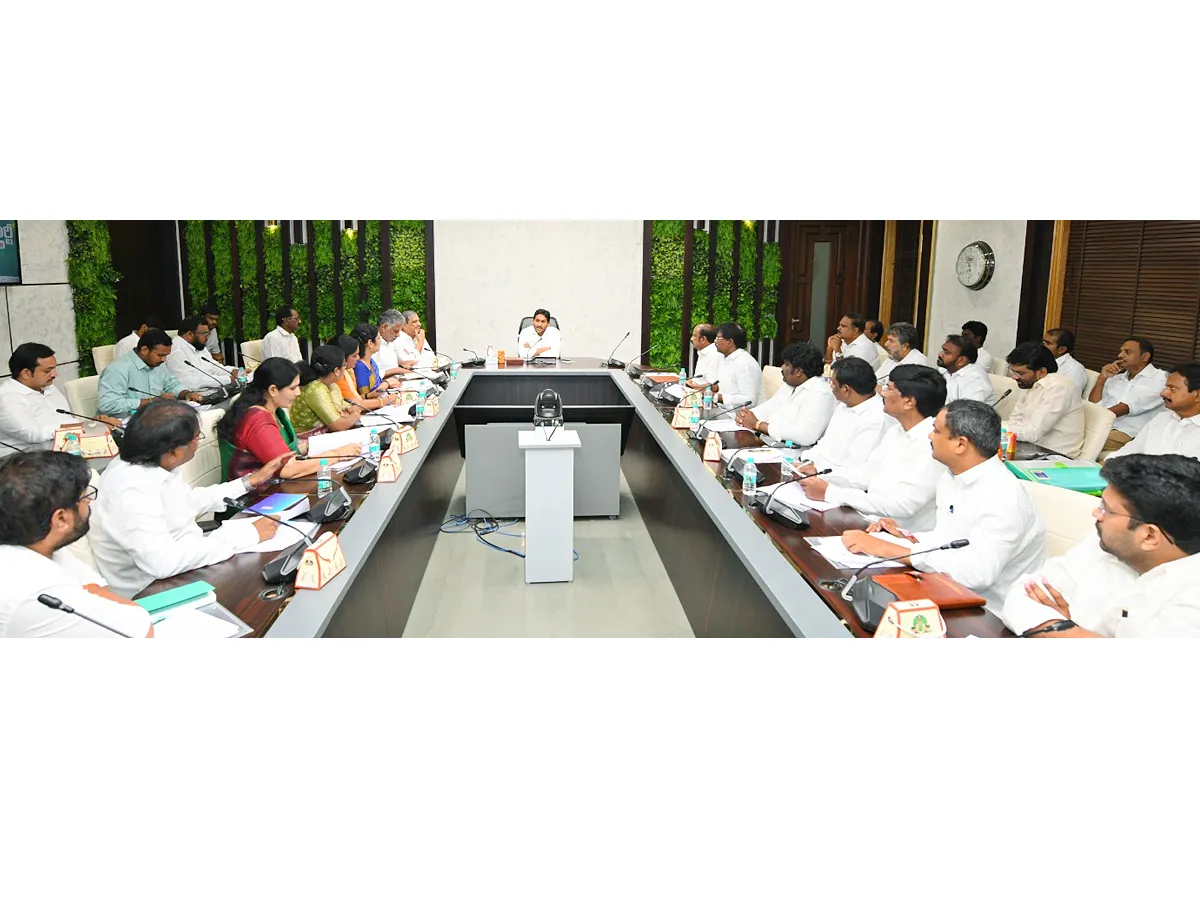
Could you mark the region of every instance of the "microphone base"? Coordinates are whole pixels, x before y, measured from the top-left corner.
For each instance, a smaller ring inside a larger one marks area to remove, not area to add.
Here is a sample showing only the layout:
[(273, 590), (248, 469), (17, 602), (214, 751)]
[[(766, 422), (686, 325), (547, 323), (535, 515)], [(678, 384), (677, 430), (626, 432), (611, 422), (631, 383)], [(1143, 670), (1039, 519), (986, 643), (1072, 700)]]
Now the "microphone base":
[(483, 368), (485, 365), (485, 360), (481, 359), (474, 359), (459, 363), (460, 368), (464, 369), (471, 368)]
[(610, 358), (603, 363), (605, 367), (613, 369), (624, 369), (626, 364), (614, 358)]
[(876, 584), (873, 578), (867, 577), (857, 582), (851, 590), (851, 605), (856, 616), (864, 627), (874, 630), (878, 627), (889, 604), (897, 599), (894, 593)]
[(294, 579), (307, 544), (303, 541), (299, 541), (296, 545), (273, 558), (263, 569), (262, 576), (265, 582), (269, 584), (280, 584)]

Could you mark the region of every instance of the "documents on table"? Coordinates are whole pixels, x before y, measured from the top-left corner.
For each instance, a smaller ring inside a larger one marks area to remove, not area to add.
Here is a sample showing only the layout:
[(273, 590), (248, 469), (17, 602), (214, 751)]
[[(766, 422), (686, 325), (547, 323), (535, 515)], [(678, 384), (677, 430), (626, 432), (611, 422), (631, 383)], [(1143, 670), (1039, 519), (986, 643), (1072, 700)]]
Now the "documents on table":
[(312, 458), (319, 458), (322, 454), (331, 452), (343, 446), (358, 443), (365, 452), (370, 443), (370, 428), (354, 428), (339, 432), (332, 432), (314, 435), (308, 437), (307, 457)]
[(709, 432), (723, 433), (743, 431), (749, 432), (751, 430), (737, 424), (736, 421), (730, 418), (709, 418), (700, 424)]
[(685, 391), (685, 388), (677, 383), (669, 384), (664, 388), (662, 393), (666, 396), (669, 396), (677, 400), (681, 400)]
[(360, 427), (373, 428), (385, 428), (400, 424), (408, 424), (413, 422), (413, 417), (398, 407), (385, 407), (365, 414), (360, 418)]
[(239, 633), (238, 625), (225, 619), (210, 615), (195, 608), (185, 608), (168, 616), (154, 624), (154, 638), (159, 639), (189, 639), (230, 638)]
[[(809, 537), (805, 540), (829, 562), (840, 568), (856, 569), (872, 562), (886, 558), (852, 552), (845, 547), (840, 536)], [(884, 532), (879, 532), (871, 535), (897, 544), (896, 556), (900, 555), (904, 549), (911, 549), (915, 546), (905, 539), (896, 537)], [(903, 567), (903, 563), (893, 560), (878, 563), (874, 568)]]
[[(281, 525), (275, 536), (268, 540), (242, 550), (238, 553), (263, 553), (278, 552), (289, 548), (303, 540), (300, 534), (285, 525)], [(301, 521), (291, 523), (311, 539), (320, 527), (320, 524)]]
[(799, 482), (788, 482), (758, 489), (769, 496), (774, 495), (772, 506), (786, 506), (796, 509), (809, 509), (821, 512), (836, 508), (837, 504), (811, 499), (805, 495)]
[(777, 450), (771, 449), (733, 448), (726, 448), (721, 451), (721, 458), (726, 464), (730, 463), (735, 453), (744, 461), (748, 457), (753, 456), (755, 463), (760, 464), (781, 463), (783, 459), (783, 454)]

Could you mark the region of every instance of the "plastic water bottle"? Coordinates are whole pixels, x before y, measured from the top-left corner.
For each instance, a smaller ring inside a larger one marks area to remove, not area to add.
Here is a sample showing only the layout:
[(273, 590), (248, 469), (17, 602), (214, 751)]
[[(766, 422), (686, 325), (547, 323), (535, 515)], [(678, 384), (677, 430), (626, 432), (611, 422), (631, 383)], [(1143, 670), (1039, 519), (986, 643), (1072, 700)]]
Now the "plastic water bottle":
[(795, 458), (795, 450), (791, 440), (786, 440), (784, 449), (782, 451), (781, 474), (781, 482), (787, 482), (796, 479)]
[(248, 382), (248, 377), (246, 369), (240, 367), (237, 372), (238, 381), (240, 385), (244, 387)]
[(485, 357), (485, 363), (486, 367), (491, 368), (497, 367), (497, 355), (492, 345), (487, 346)]
[(693, 406), (690, 410), (690, 429), (693, 434), (698, 434), (700, 423), (700, 411), (699, 407)]
[(328, 460), (321, 459), (319, 465), (319, 470), (317, 480), (317, 491), (318, 497), (324, 497), (331, 493), (333, 489), (331, 472)]
[(679, 371), (678, 380), (679, 387), (682, 389), (686, 388), (687, 377), (685, 368), (681, 367)]
[(713, 401), (713, 393), (710, 387), (706, 386), (702, 396), (704, 412), (711, 412)]
[(371, 459), (376, 460), (380, 459), (380, 441), (377, 429), (372, 429), (370, 434), (369, 455)]
[(752, 454), (748, 454), (744, 464), (742, 476), (742, 488), (743, 496), (749, 496), (756, 493), (758, 472)]
[(64, 452), (74, 456), (83, 456), (82, 451), (78, 435), (71, 433), (67, 435), (64, 447)]
[(425, 401), (425, 391), (418, 391), (417, 399), (415, 405), (415, 410), (414, 421), (418, 424), (422, 422), (424, 417)]
[(1001, 427), (1000, 442), (997, 456), (1002, 460), (1005, 458), (1008, 444), (1007, 429), (1004, 427)]

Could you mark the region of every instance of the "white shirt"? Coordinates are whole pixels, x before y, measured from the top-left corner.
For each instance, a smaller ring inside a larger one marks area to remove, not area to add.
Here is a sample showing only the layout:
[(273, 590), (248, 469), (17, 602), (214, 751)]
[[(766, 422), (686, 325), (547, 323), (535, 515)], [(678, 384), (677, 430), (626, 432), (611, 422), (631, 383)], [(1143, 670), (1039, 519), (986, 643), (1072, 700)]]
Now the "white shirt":
[(771, 398), (751, 410), (758, 420), (768, 422), (767, 434), (776, 441), (791, 440), (796, 447), (808, 447), (816, 444), (824, 434), (838, 404), (828, 384), (822, 376), (808, 378), (800, 387), (793, 388), (785, 383)]
[[(77, 422), (73, 416), (56, 413), (55, 409), (69, 409), (67, 400), (53, 383), (41, 392), (23, 385), (14, 378), (9, 378), (0, 383), (0, 439), (22, 449), (50, 449), (57, 428), (62, 424)], [(0, 458), (15, 452), (0, 444)]]
[(977, 365), (969, 364), (954, 372), (942, 369), (947, 387), (946, 404), (958, 399), (968, 399), (977, 400), (992, 405), (996, 399), (993, 384), (988, 373)]
[(1086, 368), (1068, 352), (1062, 356), (1056, 358), (1058, 368), (1057, 373), (1070, 379), (1076, 386), (1081, 397), (1085, 391), (1088, 378)]
[(1018, 440), (1037, 444), (1055, 452), (1073, 458), (1079, 457), (1084, 441), (1085, 416), (1080, 395), (1072, 381), (1064, 375), (1051, 372), (1027, 390), (1018, 390), (1019, 398), (1005, 425), (1008, 430), (1016, 433)]
[(994, 364), (994, 358), (992, 354), (981, 346), (977, 350), (977, 360), (975, 364), (986, 373), (992, 372)]
[(197, 350), (191, 343), (177, 335), (172, 341), (172, 350), (166, 361), (168, 369), (180, 383), (185, 390), (210, 393), (217, 389), (231, 384), (229, 374), (233, 368), (216, 363), (208, 349)]
[(548, 325), (539, 337), (534, 327), (530, 325), (519, 333), (517, 344), (519, 357), (527, 360), (533, 357), (534, 352), (541, 347), (549, 347), (548, 351), (538, 354), (539, 357), (556, 358), (561, 357), (561, 335), (559, 329), (552, 325)]
[[(1060, 592), (1067, 603), (1071, 619), (1081, 627), (1107, 637), (1183, 638), (1200, 636), (1200, 594), (1195, 587), (1200, 574), (1200, 553), (1160, 565), (1141, 575), (1101, 548), (1097, 536), (1092, 536), (1062, 556), (1048, 561), (1038, 574), (1050, 585)], [(1000, 615), (1007, 627), (1017, 634), (1048, 621), (1066, 618), (1053, 609), (1037, 602), (1025, 595), (1024, 584), (1035, 576), (1027, 575), (1013, 584)]]
[(847, 344), (843, 340), (842, 349), (833, 354), (834, 360), (845, 357), (858, 357), (871, 365), (874, 371), (877, 367), (879, 360), (878, 356), (877, 345), (868, 338), (864, 332)]
[(711, 343), (698, 352), (696, 359), (693, 379), (698, 381), (702, 380), (711, 383), (717, 381), (721, 362), (724, 358), (716, 347), (715, 343)]
[(1134, 439), (1108, 455), (1107, 459), (1135, 453), (1159, 455), (1168, 454), (1178, 454), (1200, 459), (1200, 415), (1182, 419), (1174, 410), (1165, 409), (1153, 417)]
[(1166, 384), (1167, 373), (1149, 364), (1131, 380), (1126, 371), (1108, 380), (1103, 385), (1101, 404), (1107, 408), (1122, 403), (1129, 407), (1129, 413), (1116, 419), (1112, 429), (1133, 437), (1163, 408), (1164, 404), (1160, 395)]
[(140, 339), (135, 330), (117, 342), (114, 346), (113, 360), (115, 360), (135, 350)]
[(35, 599), (42, 593), (54, 596), (79, 612), (133, 637), (145, 637), (150, 627), (150, 615), (142, 608), (120, 604), (84, 590), (86, 584), (105, 585), (104, 579), (65, 548), (59, 549), (49, 559), (23, 546), (0, 545), (0, 567), (5, 573), (0, 585), (0, 638), (115, 638), (119, 636), (76, 615), (46, 607)]
[(914, 553), (967, 537), (970, 545), (962, 549), (937, 551), (911, 558), (912, 565), (922, 571), (944, 573), (985, 598), (989, 609), (998, 615), (1008, 592), (1023, 573), (1040, 570), (1045, 562), (1045, 526), (1040, 514), (1019, 480), (1012, 476), (997, 457), (993, 456), (956, 477), (947, 470), (938, 484), (936, 496), (936, 525), (932, 531), (917, 533)]
[(893, 360), (889, 355), (886, 361), (876, 369), (877, 381), (880, 386), (886, 386), (891, 372), (897, 365), (921, 365), (933, 368), (927, 356), (922, 352), (914, 348), (909, 351), (901, 361)]
[(262, 339), (262, 349), (263, 359), (281, 357), (296, 363), (303, 361), (298, 340), (295, 334), (289, 333), (282, 325), (273, 330)]
[(933, 418), (927, 417), (906, 432), (901, 426), (888, 430), (880, 444), (873, 449), (863, 466), (837, 468), (827, 478), (826, 502), (852, 507), (860, 513), (894, 518), (902, 528), (913, 531), (932, 530), (936, 523), (935, 497), (938, 484), (947, 469), (933, 458), (929, 437), (934, 425)]
[(132, 465), (118, 458), (112, 461), (101, 476), (97, 498), (92, 504), (92, 524), (89, 539), (97, 566), (118, 593), (132, 598), (156, 579), (166, 578), (226, 559), (260, 542), (252, 519), (225, 522), (219, 529), (205, 536), (195, 521), (198, 515), (225, 509), (224, 497), (237, 498), (245, 493), (241, 480), (204, 487), (189, 486), (177, 470), (170, 473), (157, 466)]
[[(385, 376), (389, 371), (399, 368), (399, 358), (397, 352), (397, 347), (399, 343), (399, 338), (390, 342), (380, 338), (378, 342), (379, 347), (373, 356), (381, 375)], [(408, 337), (401, 332), (400, 337)]]
[(733, 405), (750, 401), (752, 406), (762, 401), (762, 371), (756, 359), (743, 348), (739, 348), (723, 358), (718, 373), (720, 400), (721, 405)]
[(420, 358), (420, 353), (416, 348), (416, 340), (402, 330), (392, 343), (392, 347), (395, 352), (398, 365), (418, 365)]
[(214, 327), (210, 327), (209, 335), (204, 348), (211, 354), (222, 353), (221, 340), (218, 333), (218, 329)]
[(884, 412), (882, 397), (874, 395), (852, 408), (839, 401), (824, 435), (813, 448), (804, 454), (805, 459), (813, 463), (817, 469), (864, 466), (873, 449), (878, 445), (889, 430), (900, 427), (896, 421)]

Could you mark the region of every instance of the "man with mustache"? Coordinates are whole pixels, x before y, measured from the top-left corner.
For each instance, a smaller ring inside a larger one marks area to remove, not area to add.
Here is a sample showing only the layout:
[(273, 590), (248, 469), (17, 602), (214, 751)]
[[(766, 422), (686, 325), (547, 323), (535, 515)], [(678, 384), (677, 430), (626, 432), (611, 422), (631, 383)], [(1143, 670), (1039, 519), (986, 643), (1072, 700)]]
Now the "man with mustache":
[(1117, 360), (1103, 367), (1087, 399), (1091, 402), (1100, 404), (1114, 412), (1117, 417), (1102, 450), (1111, 451), (1118, 449), (1137, 436), (1139, 432), (1162, 408), (1161, 393), (1165, 387), (1166, 373), (1153, 365), (1154, 347), (1150, 340), (1132, 335), (1122, 343)]
[(1109, 459), (1135, 453), (1161, 454), (1174, 453), (1200, 459), (1200, 363), (1193, 362), (1176, 366), (1167, 377), (1166, 385), (1161, 393), (1166, 409), (1155, 416), (1138, 434), (1134, 439), (1110, 455)]

